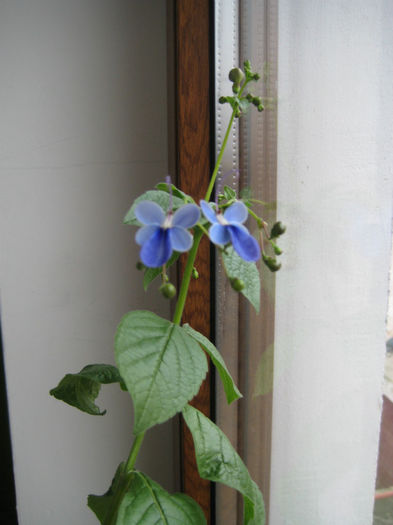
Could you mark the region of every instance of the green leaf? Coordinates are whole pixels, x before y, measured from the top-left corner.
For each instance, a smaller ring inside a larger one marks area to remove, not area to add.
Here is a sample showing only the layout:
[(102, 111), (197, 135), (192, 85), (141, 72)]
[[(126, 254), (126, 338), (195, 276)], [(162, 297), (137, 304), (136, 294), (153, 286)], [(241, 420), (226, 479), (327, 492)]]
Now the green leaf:
[(193, 436), (199, 474), (202, 478), (216, 482), (220, 482), (239, 491), (243, 495), (244, 503), (244, 525), (265, 525), (265, 513), (262, 495), (256, 483), (252, 480), (248, 471), (240, 457), (232, 446), (229, 440), (213, 422), (196, 409), (188, 405), (183, 410), (183, 416)]
[[(136, 206), (139, 202), (146, 201), (151, 201), (156, 203), (166, 212), (168, 211), (170, 204), (170, 197), (169, 193), (164, 191), (158, 190), (149, 190), (140, 196), (136, 199), (127, 213), (123, 221), (125, 224), (132, 225), (140, 225), (139, 221), (136, 219), (134, 211)], [(172, 201), (173, 209), (174, 211), (181, 206), (185, 204), (183, 200), (173, 195)]]
[(124, 384), (117, 368), (113, 365), (101, 364), (95, 364), (84, 367), (79, 373), (73, 374), (67, 374), (56, 387), (49, 391), (54, 397), (91, 415), (104, 415), (106, 410), (102, 411), (94, 402), (100, 392), (101, 384), (106, 384), (119, 382), (121, 387), (124, 389)]
[(225, 185), (223, 189), (225, 199), (228, 201), (234, 199), (236, 199), (236, 191), (230, 187), (226, 185)]
[(223, 253), (223, 260), (226, 271), (229, 278), (239, 278), (244, 282), (245, 286), (240, 292), (246, 297), (253, 306), (258, 314), (259, 313), (260, 307), (260, 277), (258, 269), (255, 263), (244, 261), (234, 250), (232, 246), (229, 246)]
[[(188, 203), (193, 203), (194, 201), (191, 196), (188, 195), (183, 192), (174, 185), (172, 183), (172, 192), (173, 196), (177, 197)], [(155, 185), (156, 189), (159, 190), (169, 193), (168, 184), (164, 182), (162, 182)]]
[[(155, 279), (160, 275), (161, 275), (162, 270), (162, 267), (157, 268), (146, 268), (145, 272), (144, 273), (143, 282), (144, 290), (146, 291), (151, 282)], [(168, 268), (179, 258), (180, 254), (179, 252), (173, 252), (172, 256), (170, 258), (167, 262), (166, 264), (166, 268)]]
[(129, 490), (125, 495), (119, 509), (116, 525), (206, 525), (205, 517), (202, 510), (196, 502), (184, 494), (176, 494), (172, 495), (167, 492), (159, 485), (144, 474), (134, 470)]
[(135, 436), (156, 424), (164, 422), (183, 409), (187, 402), (196, 395), (207, 372), (207, 359), (199, 344), (180, 327), (148, 311), (134, 311), (125, 315), (119, 325), (115, 338), (115, 357), (122, 377), (133, 400), (135, 412), (134, 432)]
[(121, 463), (118, 467), (115, 474), (110, 487), (107, 492), (103, 495), (99, 496), (95, 495), (89, 495), (87, 503), (88, 506), (96, 515), (102, 525), (105, 521), (106, 515), (112, 503), (114, 495), (118, 487), (123, 469), (124, 467), (124, 463)]
[(182, 327), (191, 337), (197, 341), (208, 354), (210, 357), (219, 374), (223, 384), (225, 393), (227, 398), (228, 404), (232, 403), (233, 401), (242, 397), (242, 395), (235, 384), (218, 349), (203, 335), (195, 330), (190, 325), (186, 324)]

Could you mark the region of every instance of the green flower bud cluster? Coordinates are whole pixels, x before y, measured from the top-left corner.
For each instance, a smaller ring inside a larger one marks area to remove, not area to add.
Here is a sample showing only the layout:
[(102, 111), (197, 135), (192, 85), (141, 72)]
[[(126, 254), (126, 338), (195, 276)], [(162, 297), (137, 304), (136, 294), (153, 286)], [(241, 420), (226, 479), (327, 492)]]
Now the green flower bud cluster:
[(270, 271), (274, 272), (278, 271), (281, 267), (281, 263), (278, 263), (276, 259), (274, 257), (268, 256), (265, 254), (263, 254), (262, 256), (265, 264), (270, 270)]
[[(269, 239), (270, 244), (272, 247), (275, 255), (280, 256), (284, 251), (276, 244), (275, 240), (279, 237), (286, 231), (286, 227), (279, 221), (273, 225), (271, 229)], [(278, 271), (281, 267), (281, 263), (278, 263), (276, 258), (263, 254), (263, 261), (268, 268), (273, 272)]]
[(250, 62), (246, 61), (244, 64), (244, 72), (238, 67), (232, 69), (229, 73), (229, 79), (232, 83), (232, 91), (235, 96), (221, 96), (218, 103), (222, 104), (229, 103), (233, 110), (235, 117), (239, 117), (248, 110), (250, 105), (254, 105), (259, 111), (263, 111), (264, 108), (261, 97), (257, 97), (251, 94), (249, 94), (242, 96), (243, 91), (249, 82), (260, 80), (260, 74), (252, 72)]

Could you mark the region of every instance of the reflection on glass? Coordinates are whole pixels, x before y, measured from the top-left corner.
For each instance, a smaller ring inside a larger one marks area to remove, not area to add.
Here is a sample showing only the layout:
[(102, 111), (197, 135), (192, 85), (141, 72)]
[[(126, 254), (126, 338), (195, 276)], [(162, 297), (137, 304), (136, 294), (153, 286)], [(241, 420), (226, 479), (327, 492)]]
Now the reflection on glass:
[(390, 270), (390, 278), (386, 337), (386, 351), (385, 366), (383, 388), (383, 403), (380, 436), (375, 498), (374, 515), (373, 525), (391, 525), (393, 522), (393, 251), (392, 256)]

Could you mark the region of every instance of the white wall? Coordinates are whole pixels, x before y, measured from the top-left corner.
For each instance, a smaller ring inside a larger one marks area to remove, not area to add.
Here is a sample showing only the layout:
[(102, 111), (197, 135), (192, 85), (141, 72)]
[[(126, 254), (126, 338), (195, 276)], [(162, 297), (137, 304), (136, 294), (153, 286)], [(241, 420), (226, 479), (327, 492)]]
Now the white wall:
[[(131, 440), (131, 401), (117, 386), (104, 386), (99, 404), (109, 410), (105, 417), (88, 416), (50, 397), (48, 392), (65, 373), (79, 371), (85, 364), (97, 362), (113, 363), (112, 342), (117, 323), (127, 309), (152, 308), (159, 314), (168, 315), (168, 305), (154, 291), (146, 296), (134, 267), (137, 258), (132, 229), (122, 225), (123, 215), (138, 194), (163, 178), (167, 174), (166, 88), (166, 34), (164, 1), (132, 2), (124, 0), (15, 0), (0, 3), (0, 149), (1, 308), (19, 519), (20, 525), (63, 525), (96, 523), (95, 517), (85, 505), (87, 494), (105, 492), (118, 463), (126, 457)], [(149, 433), (138, 465), (171, 489), (173, 484), (172, 426), (163, 426)]]
[(282, 243), (285, 252), (283, 268), (277, 278), (277, 292), (271, 512), (271, 525), (371, 525), (381, 401), (380, 397), (385, 349), (384, 341), (392, 210), (393, 120), (393, 3), (388, 0), (333, 0), (326, 2), (315, 0), (279, 0), (278, 217), (289, 226)]

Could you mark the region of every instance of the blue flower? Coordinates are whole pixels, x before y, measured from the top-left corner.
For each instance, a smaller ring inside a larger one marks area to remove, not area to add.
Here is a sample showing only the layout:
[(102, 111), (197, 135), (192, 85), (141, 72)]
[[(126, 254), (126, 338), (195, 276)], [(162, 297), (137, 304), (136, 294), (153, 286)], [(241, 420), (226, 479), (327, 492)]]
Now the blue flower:
[(228, 207), (224, 213), (219, 212), (215, 213), (206, 201), (201, 200), (200, 203), (203, 213), (212, 225), (209, 231), (210, 240), (215, 244), (220, 245), (225, 245), (231, 242), (234, 249), (241, 258), (248, 262), (253, 262), (258, 260), (261, 255), (259, 244), (243, 224), (247, 220), (248, 214), (248, 210), (242, 201), (237, 201)]
[(148, 267), (160, 267), (168, 261), (171, 256), (173, 251), (184, 252), (189, 250), (192, 246), (193, 238), (191, 234), (186, 230), (193, 226), (198, 222), (200, 215), (200, 211), (197, 205), (193, 204), (186, 204), (182, 206), (174, 213), (170, 210), (166, 215), (163, 210), (157, 203), (150, 201), (142, 201), (135, 207), (135, 215), (138, 221), (145, 225), (138, 230), (135, 237), (136, 242), (141, 245), (140, 258), (144, 265)]

